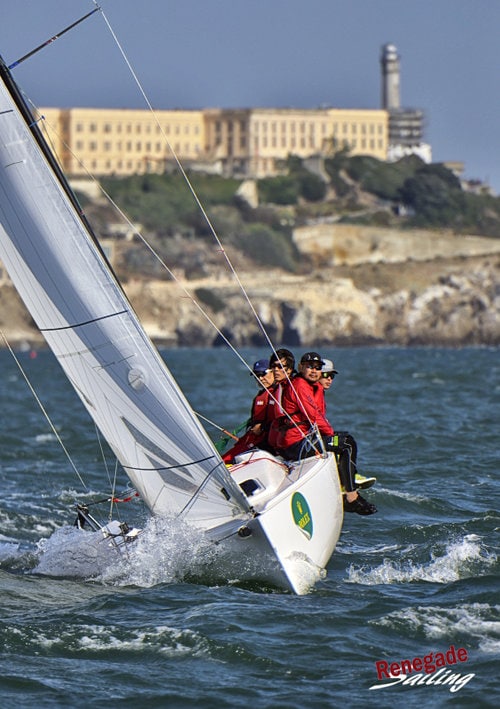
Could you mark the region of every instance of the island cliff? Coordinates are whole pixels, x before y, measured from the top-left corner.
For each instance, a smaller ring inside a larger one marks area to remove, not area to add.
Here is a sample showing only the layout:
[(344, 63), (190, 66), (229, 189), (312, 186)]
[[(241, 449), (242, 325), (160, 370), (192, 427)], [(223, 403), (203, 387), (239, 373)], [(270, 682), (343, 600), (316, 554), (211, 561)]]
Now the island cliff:
[[(322, 225), (298, 229), (294, 237), (297, 246), (316, 265), (312, 271), (303, 275), (290, 274), (278, 269), (256, 268), (239, 270), (238, 275), (259, 318), (273, 342), (301, 347), (363, 345), (437, 345), (452, 346), (500, 344), (500, 240), (429, 232), (400, 233), (382, 228)], [(179, 278), (179, 282), (137, 278), (124, 281), (125, 290), (150, 336), (163, 346), (211, 346), (222, 344), (225, 337), (236, 347), (266, 345), (266, 341), (234, 277), (219, 271), (197, 280)], [(11, 345), (41, 346), (43, 341), (12, 287), (4, 284), (0, 289), (0, 326)], [(186, 294), (197, 299), (218, 329), (219, 333)]]

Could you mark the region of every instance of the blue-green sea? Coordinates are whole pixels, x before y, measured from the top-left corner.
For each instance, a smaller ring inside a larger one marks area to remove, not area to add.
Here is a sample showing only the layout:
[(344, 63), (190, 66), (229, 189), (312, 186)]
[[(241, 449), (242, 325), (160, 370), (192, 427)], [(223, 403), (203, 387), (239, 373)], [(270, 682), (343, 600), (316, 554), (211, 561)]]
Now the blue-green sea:
[[(148, 530), (152, 548), (90, 578), (86, 570), (93, 559), (68, 557), (64, 540), (72, 531), (74, 501), (108, 496), (112, 482), (124, 490), (126, 481), (49, 352), (18, 352), (19, 361), (72, 460), (67, 457), (9, 352), (0, 351), (0, 705), (6, 709), (106, 706), (135, 708), (174, 707), (282, 709), (340, 707), (500, 707), (500, 622), (499, 541), (500, 351), (492, 348), (450, 349), (349, 348), (323, 350), (340, 372), (327, 395), (329, 419), (338, 430), (349, 430), (358, 441), (360, 473), (377, 476), (377, 484), (364, 494), (379, 507), (372, 517), (346, 515), (343, 532), (325, 577), (309, 595), (299, 597), (272, 589), (240, 584), (236, 578), (214, 583), (192, 571), (195, 539), (187, 549), (185, 536), (161, 525)], [(232, 429), (246, 418), (256, 387), (240, 361), (227, 350), (178, 349), (161, 352), (197, 412), (222, 427)], [(467, 658), (433, 672), (416, 672), (390, 680), (378, 679), (376, 667), (441, 653), (452, 660), (460, 649)], [(134, 500), (120, 507), (120, 515), (136, 524), (149, 525), (140, 501)], [(249, 363), (270, 353), (255, 347), (242, 353)], [(205, 423), (215, 441), (219, 430)]]

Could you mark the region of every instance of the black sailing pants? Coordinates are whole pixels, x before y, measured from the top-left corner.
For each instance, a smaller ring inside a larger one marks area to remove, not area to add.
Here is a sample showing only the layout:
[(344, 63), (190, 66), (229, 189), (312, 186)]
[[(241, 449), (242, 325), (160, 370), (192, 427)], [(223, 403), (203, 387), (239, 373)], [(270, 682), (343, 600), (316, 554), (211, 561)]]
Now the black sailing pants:
[(355, 439), (346, 431), (336, 432), (333, 437), (325, 441), (327, 449), (336, 452), (340, 480), (346, 492), (350, 492), (356, 490), (355, 480), (357, 453), (357, 445)]

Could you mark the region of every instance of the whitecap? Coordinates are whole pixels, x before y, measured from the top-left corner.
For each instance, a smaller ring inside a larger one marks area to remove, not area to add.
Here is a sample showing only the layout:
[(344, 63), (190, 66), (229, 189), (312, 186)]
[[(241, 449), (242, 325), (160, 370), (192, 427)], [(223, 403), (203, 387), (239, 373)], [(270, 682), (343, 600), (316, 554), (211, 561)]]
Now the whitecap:
[(18, 543), (1, 541), (0, 544), (0, 563), (5, 563), (14, 559), (19, 556), (19, 551), (20, 547)]
[[(76, 652), (106, 653), (110, 650), (131, 653), (135, 652), (143, 654), (146, 647), (150, 651), (155, 651), (167, 657), (190, 657), (204, 655), (208, 650), (207, 640), (191, 629), (180, 629), (168, 626), (155, 626), (138, 628), (112, 625), (94, 625), (84, 624), (76, 626), (67, 625), (63, 628), (58, 628), (53, 635), (46, 627), (42, 630), (30, 629), (29, 638), (25, 639), (32, 646), (37, 646), (45, 651), (62, 648)], [(17, 630), (17, 634), (22, 637), (25, 631)]]
[(476, 643), (481, 651), (487, 654), (499, 653), (500, 645), (500, 621), (491, 619), (498, 616), (500, 606), (491, 606), (485, 603), (473, 603), (450, 608), (444, 608), (437, 606), (421, 606), (403, 609), (393, 612), (382, 618), (371, 622), (375, 625), (390, 627), (405, 635), (418, 635), (422, 633), (429, 639), (448, 641), (449, 637), (461, 637), (461, 642)]
[(35, 436), (35, 439), (36, 443), (42, 443), (56, 441), (57, 439), (54, 433), (46, 433), (44, 434), (39, 434)]
[(397, 561), (386, 559), (379, 566), (369, 569), (363, 567), (357, 568), (353, 565), (349, 566), (347, 582), (369, 585), (401, 583), (407, 582), (424, 581), (435, 583), (448, 583), (473, 576), (480, 575), (482, 570), (495, 564), (497, 559), (496, 555), (484, 549), (480, 538), (476, 535), (466, 535), (463, 539), (449, 543), (442, 552), (431, 553), (430, 561), (426, 563), (417, 563), (412, 560)]

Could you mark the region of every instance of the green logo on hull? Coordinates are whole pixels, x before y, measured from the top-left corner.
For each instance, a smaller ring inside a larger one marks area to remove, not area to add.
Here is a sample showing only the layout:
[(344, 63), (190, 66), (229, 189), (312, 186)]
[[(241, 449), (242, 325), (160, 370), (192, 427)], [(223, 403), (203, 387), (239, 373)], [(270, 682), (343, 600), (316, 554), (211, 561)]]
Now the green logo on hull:
[(302, 494), (297, 492), (293, 495), (291, 503), (293, 518), (295, 523), (308, 539), (312, 538), (313, 530), (313, 524), (309, 506), (306, 500)]

